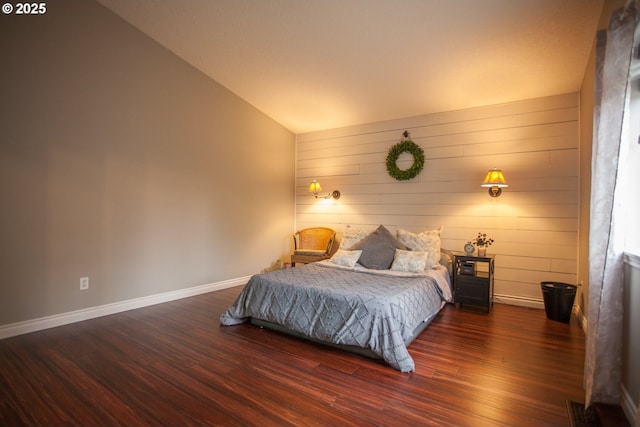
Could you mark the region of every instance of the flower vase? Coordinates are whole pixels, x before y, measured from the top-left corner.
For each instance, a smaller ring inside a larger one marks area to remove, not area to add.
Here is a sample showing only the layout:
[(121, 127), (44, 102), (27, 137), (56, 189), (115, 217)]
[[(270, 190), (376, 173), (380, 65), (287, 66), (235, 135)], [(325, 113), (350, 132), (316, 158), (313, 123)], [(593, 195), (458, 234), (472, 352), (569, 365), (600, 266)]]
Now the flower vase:
[(485, 246), (482, 246), (478, 247), (478, 256), (481, 257), (485, 257), (486, 255), (487, 248)]

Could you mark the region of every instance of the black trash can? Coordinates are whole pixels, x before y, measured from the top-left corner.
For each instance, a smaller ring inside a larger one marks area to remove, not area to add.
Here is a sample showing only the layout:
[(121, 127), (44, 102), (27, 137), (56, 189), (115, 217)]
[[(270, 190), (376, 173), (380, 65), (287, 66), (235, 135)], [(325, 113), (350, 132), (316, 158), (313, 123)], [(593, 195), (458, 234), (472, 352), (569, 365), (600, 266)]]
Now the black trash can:
[(546, 315), (547, 318), (556, 321), (567, 323), (569, 323), (577, 288), (577, 286), (560, 282), (548, 282), (541, 282), (541, 287), (543, 295)]

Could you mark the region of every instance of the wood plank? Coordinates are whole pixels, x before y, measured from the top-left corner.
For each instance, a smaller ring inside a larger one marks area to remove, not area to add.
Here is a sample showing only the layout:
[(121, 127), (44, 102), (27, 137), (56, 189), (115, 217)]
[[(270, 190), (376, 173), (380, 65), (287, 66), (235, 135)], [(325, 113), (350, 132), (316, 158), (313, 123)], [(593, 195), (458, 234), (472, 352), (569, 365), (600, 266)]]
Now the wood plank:
[[(577, 121), (549, 123), (538, 124), (527, 128), (525, 132), (518, 128), (493, 129), (475, 132), (445, 134), (441, 135), (417, 137), (413, 134), (410, 138), (427, 152), (448, 147), (464, 148), (466, 155), (474, 155), (473, 146), (499, 145), (504, 152), (528, 151), (526, 147), (531, 147), (535, 152), (544, 149), (555, 149), (559, 146), (576, 148), (578, 142), (576, 137), (578, 129)], [(398, 142), (400, 138), (396, 133), (385, 139), (378, 134), (370, 135), (366, 134), (355, 137), (341, 137), (331, 140), (325, 140), (311, 144), (299, 144), (297, 151), (297, 160), (304, 160), (318, 158), (331, 158), (347, 156), (358, 156), (364, 153), (385, 154), (391, 146)]]

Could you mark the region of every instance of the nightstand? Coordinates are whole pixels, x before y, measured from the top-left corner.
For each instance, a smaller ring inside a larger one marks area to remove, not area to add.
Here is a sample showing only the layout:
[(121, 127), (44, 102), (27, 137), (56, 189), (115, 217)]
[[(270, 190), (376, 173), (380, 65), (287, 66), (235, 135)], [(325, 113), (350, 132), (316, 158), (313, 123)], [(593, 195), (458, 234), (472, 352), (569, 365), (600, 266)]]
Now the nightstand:
[(490, 312), (493, 303), (494, 281), (494, 255), (481, 257), (462, 255), (454, 255), (454, 278), (455, 300), (456, 306), (466, 305), (484, 309), (487, 313)]

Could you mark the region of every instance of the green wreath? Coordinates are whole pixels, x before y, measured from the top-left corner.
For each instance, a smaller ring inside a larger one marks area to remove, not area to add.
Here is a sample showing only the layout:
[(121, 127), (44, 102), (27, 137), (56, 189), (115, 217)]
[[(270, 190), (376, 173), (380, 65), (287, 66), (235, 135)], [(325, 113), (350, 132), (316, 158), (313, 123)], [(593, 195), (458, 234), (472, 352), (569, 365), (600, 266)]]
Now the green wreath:
[[(412, 141), (407, 139), (400, 142), (391, 147), (386, 158), (386, 165), (390, 176), (400, 181), (409, 180), (415, 177), (420, 173), (424, 166), (425, 159), (424, 152), (421, 147), (416, 144)], [(407, 152), (411, 154), (414, 160), (412, 165), (409, 169), (401, 170), (396, 164), (399, 157), (403, 152)]]

